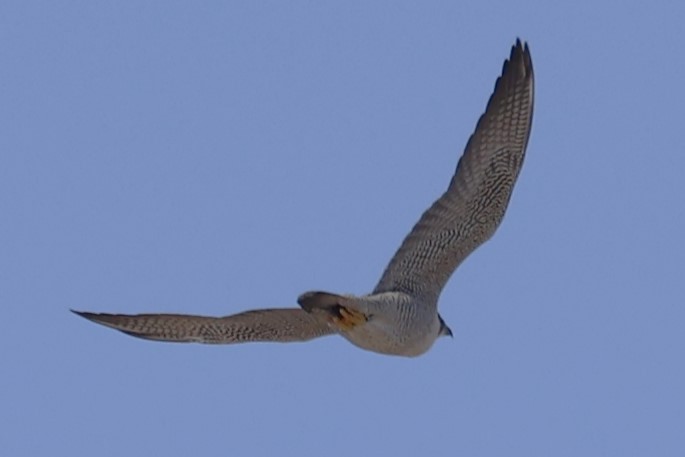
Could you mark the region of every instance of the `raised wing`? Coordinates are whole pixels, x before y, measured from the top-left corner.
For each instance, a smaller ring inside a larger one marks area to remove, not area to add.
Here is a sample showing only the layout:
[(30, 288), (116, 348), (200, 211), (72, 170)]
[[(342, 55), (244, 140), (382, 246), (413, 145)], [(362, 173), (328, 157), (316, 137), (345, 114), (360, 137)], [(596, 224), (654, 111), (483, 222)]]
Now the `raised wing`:
[(92, 321), (115, 329), (135, 337), (152, 340), (174, 342), (193, 342), (215, 344), (224, 344), (254, 342), (300, 342), (335, 333), (326, 323), (315, 314), (310, 314), (299, 308), (254, 310), (224, 317), (211, 317), (176, 314), (141, 314), (135, 315), (95, 313), (72, 311), (77, 314)]
[(517, 40), (511, 51), (509, 59), (504, 62), (502, 73), (488, 102), (485, 113), (481, 116), (460, 160), (447, 191), (425, 212), (404, 241), (384, 272), (374, 292), (401, 291), (422, 299), (426, 303), (436, 304), (440, 293), (450, 276), (461, 262), (480, 245), (491, 237), (502, 220), (523, 162), (532, 122), (534, 82), (532, 62), (528, 46)]

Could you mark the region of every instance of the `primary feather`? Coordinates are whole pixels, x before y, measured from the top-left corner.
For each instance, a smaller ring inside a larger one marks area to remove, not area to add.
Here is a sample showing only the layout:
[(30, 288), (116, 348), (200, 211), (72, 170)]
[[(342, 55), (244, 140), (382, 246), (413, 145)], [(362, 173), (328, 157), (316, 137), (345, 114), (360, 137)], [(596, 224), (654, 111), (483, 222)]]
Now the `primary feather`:
[(508, 60), (504, 62), (501, 76), (497, 80), (485, 112), (480, 118), (474, 132), (468, 142), (447, 190), (423, 215), (405, 239), (385, 270), (373, 293), (393, 291), (404, 292), (435, 306), (440, 293), (450, 276), (461, 262), (480, 245), (491, 237), (502, 220), (524, 160), (533, 114), (533, 69), (529, 48), (517, 40)]

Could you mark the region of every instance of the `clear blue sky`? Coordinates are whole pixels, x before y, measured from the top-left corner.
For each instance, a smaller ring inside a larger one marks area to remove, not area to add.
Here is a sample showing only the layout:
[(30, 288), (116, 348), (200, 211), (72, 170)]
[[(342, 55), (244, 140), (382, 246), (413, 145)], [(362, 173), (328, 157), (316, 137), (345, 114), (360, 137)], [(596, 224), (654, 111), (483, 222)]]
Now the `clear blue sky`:
[[(0, 456), (245, 455), (685, 456), (685, 325), (685, 198), (683, 194), (685, 163), (685, 12), (679, 2), (454, 2), (59, 2), (18, 2), (0, 5), (0, 306), (3, 312), (0, 336)], [(297, 294), (312, 289), (367, 293), (420, 213), (443, 191), (517, 35), (530, 42), (536, 74), (535, 118), (527, 158), (507, 215), (495, 238), (461, 265), (441, 297), (441, 312), (456, 335), (438, 341), (429, 354), (414, 360), (364, 353), (336, 336), (306, 344), (213, 346), (152, 343), (128, 337), (73, 316), (67, 309), (134, 313), (163, 311), (223, 315), (258, 307), (294, 307)]]

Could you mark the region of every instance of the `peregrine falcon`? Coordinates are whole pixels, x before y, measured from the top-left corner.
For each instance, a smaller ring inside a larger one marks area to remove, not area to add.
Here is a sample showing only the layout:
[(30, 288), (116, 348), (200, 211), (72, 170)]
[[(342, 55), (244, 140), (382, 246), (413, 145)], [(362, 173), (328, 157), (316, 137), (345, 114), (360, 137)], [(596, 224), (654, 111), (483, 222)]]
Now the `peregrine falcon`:
[(453, 334), (436, 309), (440, 293), (457, 266), (473, 251), (492, 236), (502, 220), (523, 163), (532, 123), (534, 94), (534, 77), (529, 47), (518, 39), (505, 63), (485, 110), (468, 141), (447, 189), (422, 215), (389, 263), (372, 293), (360, 296), (315, 291), (302, 294), (298, 299), (299, 308), (259, 309), (222, 317), (211, 317), (176, 314), (144, 314), (132, 315), (97, 313), (73, 311), (79, 315), (98, 323), (140, 338), (161, 341), (225, 344), (249, 342), (299, 342), (337, 333), (358, 347), (383, 354), (413, 357), (427, 352), (438, 337)]

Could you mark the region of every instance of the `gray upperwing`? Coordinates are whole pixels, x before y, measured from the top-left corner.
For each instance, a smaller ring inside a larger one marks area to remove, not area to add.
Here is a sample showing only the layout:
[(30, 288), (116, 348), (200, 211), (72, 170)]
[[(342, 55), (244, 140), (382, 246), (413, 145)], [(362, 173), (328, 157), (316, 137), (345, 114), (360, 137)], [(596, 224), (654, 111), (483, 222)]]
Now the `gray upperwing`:
[(85, 318), (136, 337), (158, 341), (179, 342), (193, 342), (217, 344), (225, 344), (249, 342), (291, 342), (304, 341), (335, 333), (326, 323), (324, 319), (313, 313), (309, 313), (299, 308), (289, 308), (285, 309), (265, 309), (249, 311), (225, 317), (212, 317), (177, 314), (142, 314), (134, 315), (95, 313), (72, 311)]
[(403, 242), (384, 272), (374, 292), (401, 291), (436, 304), (442, 289), (458, 265), (480, 245), (491, 237), (502, 220), (523, 162), (532, 122), (534, 82), (532, 62), (528, 46), (517, 40), (511, 51), (509, 59), (504, 62), (502, 73), (488, 102), (485, 113), (481, 116), (460, 160), (447, 190), (423, 215)]

